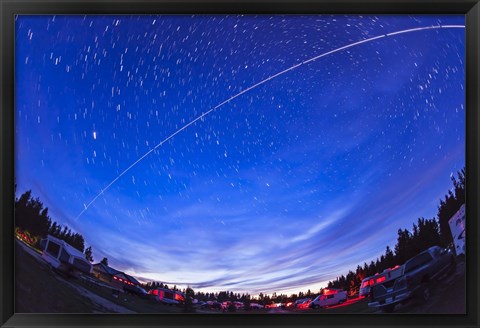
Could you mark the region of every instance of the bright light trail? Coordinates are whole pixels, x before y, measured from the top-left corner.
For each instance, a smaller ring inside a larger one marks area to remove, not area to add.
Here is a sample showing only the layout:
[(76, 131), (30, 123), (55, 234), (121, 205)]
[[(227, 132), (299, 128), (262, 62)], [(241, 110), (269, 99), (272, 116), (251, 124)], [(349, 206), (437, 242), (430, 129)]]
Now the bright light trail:
[(361, 44), (401, 34), (427, 30), (440, 29), (465, 28), (465, 25), (437, 25), (433, 26), (430, 26), (408, 29), (385, 34), (366, 39), (349, 44), (324, 53), (304, 61), (268, 77), (265, 79), (251, 86), (220, 103), (206, 112), (203, 113), (167, 137), (158, 144), (143, 155), (129, 166), (114, 179), (95, 196), (88, 204), (84, 204), (84, 208), (75, 219), (76, 221), (98, 198), (126, 173), (151, 153), (178, 134), (206, 116), (212, 112), (240, 96), (275, 78), (301, 66), (309, 63), (326, 56)]

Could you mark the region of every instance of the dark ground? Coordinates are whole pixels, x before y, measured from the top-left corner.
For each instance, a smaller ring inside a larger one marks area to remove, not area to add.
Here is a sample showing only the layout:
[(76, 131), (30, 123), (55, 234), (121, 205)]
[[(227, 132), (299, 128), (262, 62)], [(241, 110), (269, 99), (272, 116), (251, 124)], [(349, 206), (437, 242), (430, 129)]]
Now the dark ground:
[(15, 312), (20, 313), (91, 313), (96, 307), (89, 299), (82, 296), (73, 288), (65, 284), (63, 284), (55, 277), (56, 273), (52, 272), (47, 265), (36, 260), (32, 255), (27, 253), (20, 244), (16, 243), (15, 252)]
[[(80, 280), (71, 278), (67, 279), (50, 270), (48, 266), (35, 251), (17, 241), (15, 251), (15, 312), (20, 313), (110, 313), (114, 312), (125, 313), (177, 313), (182, 312), (182, 308), (163, 305), (151, 299), (143, 299), (133, 295), (122, 294), (117, 298), (112, 295), (111, 290), (101, 287), (88, 285)], [(465, 313), (465, 264), (460, 262), (455, 273), (433, 286), (430, 300), (424, 304), (414, 300), (404, 305), (397, 305), (394, 313), (413, 313), (460, 314)], [(235, 312), (248, 314), (277, 313), (381, 313), (368, 307), (368, 301), (364, 299), (352, 299), (343, 304), (324, 309), (291, 310), (287, 309), (266, 309), (251, 311), (242, 311)], [(198, 310), (197, 312), (212, 313), (211, 311)], [(213, 313), (222, 313), (219, 311), (213, 311)]]
[(108, 288), (90, 286), (79, 279), (72, 278), (68, 279), (51, 270), (36, 251), (17, 241), (15, 249), (15, 312), (20, 313), (134, 313), (138, 312), (147, 313), (171, 313), (180, 312), (182, 308), (166, 306), (154, 300), (142, 299), (137, 296), (122, 293), (119, 297), (115, 297)]

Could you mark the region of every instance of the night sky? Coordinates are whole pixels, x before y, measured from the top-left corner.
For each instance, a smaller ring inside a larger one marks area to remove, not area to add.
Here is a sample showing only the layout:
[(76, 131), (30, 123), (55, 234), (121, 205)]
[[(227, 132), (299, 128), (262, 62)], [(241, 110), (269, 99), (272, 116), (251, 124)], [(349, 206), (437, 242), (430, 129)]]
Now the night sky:
[[(108, 256), (110, 265), (140, 278), (205, 291), (229, 290), (249, 293), (314, 291), (327, 282), (383, 254), (387, 245), (394, 247), (398, 228), (411, 228), (418, 217), (433, 218), (440, 200), (452, 186), (450, 176), (465, 166), (465, 114), (464, 85), (465, 71), (464, 16), (147, 16), (19, 16), (16, 20), (15, 88), (16, 114), (16, 166), (17, 196), (29, 189), (48, 207), (52, 219), (82, 234), (93, 251), (95, 263)], [(385, 36), (393, 32), (438, 25), (458, 25), (443, 28), (423, 29)], [(333, 50), (377, 36), (383, 37), (332, 52)]]

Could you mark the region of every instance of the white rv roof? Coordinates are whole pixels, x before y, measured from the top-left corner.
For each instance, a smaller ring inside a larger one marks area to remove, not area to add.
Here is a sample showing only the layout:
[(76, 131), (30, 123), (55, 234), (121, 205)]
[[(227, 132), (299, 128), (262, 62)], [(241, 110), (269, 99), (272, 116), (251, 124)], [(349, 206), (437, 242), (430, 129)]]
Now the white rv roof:
[(64, 241), (57, 238), (51, 235), (48, 235), (47, 238), (48, 239), (53, 241), (57, 243), (62, 245), (67, 253), (72, 256), (74, 256), (82, 259), (86, 261), (85, 256), (84, 254), (77, 249), (72, 246)]

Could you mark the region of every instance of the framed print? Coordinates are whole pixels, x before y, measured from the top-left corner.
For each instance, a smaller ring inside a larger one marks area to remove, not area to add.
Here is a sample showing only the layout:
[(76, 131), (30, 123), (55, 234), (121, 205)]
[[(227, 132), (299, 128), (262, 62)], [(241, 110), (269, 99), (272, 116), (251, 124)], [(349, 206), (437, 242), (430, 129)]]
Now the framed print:
[(477, 1), (448, 2), (326, 1), (271, 1), (96, 2), (2, 1), (1, 175), (2, 237), (1, 327), (32, 326), (319, 326), (429, 326), (478, 326), (478, 220), (478, 70), (479, 6)]

